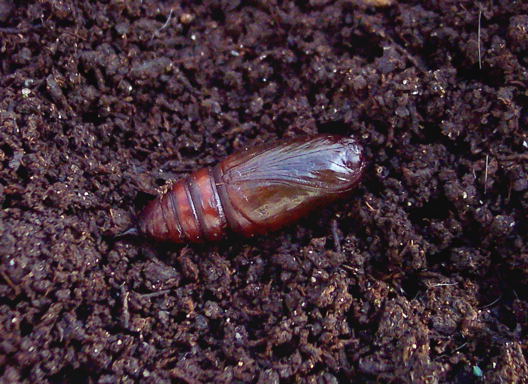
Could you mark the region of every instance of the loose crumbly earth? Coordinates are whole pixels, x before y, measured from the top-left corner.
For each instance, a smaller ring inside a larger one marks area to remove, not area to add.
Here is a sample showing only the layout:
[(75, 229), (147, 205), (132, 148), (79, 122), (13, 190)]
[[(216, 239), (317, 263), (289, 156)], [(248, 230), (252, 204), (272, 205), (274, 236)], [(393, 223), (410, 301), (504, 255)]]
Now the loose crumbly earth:
[[(528, 1), (368, 1), (355, 0), (265, 1), (28, 1), (0, 0), (0, 383), (369, 383), (528, 383), (528, 333)], [(321, 211), (290, 229), (250, 240), (232, 238), (218, 244), (183, 247), (114, 240), (112, 236), (131, 225), (133, 216), (165, 182), (217, 161), (246, 146), (317, 132), (359, 136), (366, 146), (370, 163), (364, 182), (349, 199)]]

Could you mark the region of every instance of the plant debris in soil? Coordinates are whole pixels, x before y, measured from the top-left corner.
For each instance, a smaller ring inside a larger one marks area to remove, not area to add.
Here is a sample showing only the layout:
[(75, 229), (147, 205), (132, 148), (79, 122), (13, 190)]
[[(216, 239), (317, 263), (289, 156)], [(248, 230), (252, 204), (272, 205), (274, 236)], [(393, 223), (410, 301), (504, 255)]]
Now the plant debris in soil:
[[(56, 383), (350, 383), (528, 383), (528, 111), (528, 1), (371, 1), (362, 0), (258, 1), (28, 1), (0, 0), (0, 383)], [(234, 237), (219, 243), (194, 246), (171, 246), (115, 240), (110, 236), (129, 227), (133, 216), (161, 186), (244, 148), (276, 139), (316, 133), (355, 135), (366, 145), (369, 164), (364, 182), (349, 199), (316, 213), (295, 227), (249, 240)]]

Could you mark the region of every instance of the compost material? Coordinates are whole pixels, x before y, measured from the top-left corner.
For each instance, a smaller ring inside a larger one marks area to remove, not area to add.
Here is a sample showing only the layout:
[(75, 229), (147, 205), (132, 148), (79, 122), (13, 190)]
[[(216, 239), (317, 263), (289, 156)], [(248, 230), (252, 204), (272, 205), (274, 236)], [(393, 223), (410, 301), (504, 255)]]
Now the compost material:
[[(0, 1), (0, 383), (389, 383), (528, 383), (528, 357), (528, 3), (524, 1), (224, 1)], [(194, 246), (160, 245), (114, 238), (165, 184), (244, 149), (278, 139), (319, 133), (354, 135), (364, 143), (368, 164), (362, 185), (345, 200), (310, 216), (295, 227), (251, 239), (237, 238)]]

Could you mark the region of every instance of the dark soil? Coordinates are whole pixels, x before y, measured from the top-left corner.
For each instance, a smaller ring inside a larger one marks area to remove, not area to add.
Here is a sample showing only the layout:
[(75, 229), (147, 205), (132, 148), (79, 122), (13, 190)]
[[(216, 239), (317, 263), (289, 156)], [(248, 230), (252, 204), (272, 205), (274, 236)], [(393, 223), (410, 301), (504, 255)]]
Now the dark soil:
[[(528, 1), (394, 1), (390, 7), (368, 7), (361, 0), (241, 1), (26, 1), (0, 0), (0, 383), (205, 383), (528, 383)], [(131, 224), (133, 216), (166, 181), (211, 164), (246, 146), (316, 132), (356, 135), (365, 142), (370, 163), (365, 180), (353, 196), (284, 231), (250, 240), (235, 238), (219, 243), (188, 247), (154, 245), (111, 238)]]

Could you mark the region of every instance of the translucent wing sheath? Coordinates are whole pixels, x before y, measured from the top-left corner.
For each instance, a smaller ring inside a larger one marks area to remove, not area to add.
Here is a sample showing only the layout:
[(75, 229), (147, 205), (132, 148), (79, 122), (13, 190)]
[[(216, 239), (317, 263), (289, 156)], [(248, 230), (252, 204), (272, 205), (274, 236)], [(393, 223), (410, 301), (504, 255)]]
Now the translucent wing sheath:
[(348, 190), (350, 182), (355, 182), (359, 171), (355, 165), (361, 161), (361, 151), (355, 139), (347, 138), (340, 138), (330, 135), (302, 138), (277, 144), (258, 147), (230, 156), (222, 163), (223, 181), (230, 184), (241, 186), (241, 184), (258, 182), (284, 184), (295, 184), (308, 188), (324, 189), (331, 193), (339, 193), (343, 188)]
[(317, 207), (329, 203), (353, 190), (360, 180), (365, 166), (362, 147), (355, 138), (332, 135), (320, 135), (313, 137), (304, 137), (252, 148), (228, 157), (212, 169), (202, 169), (177, 182), (163, 195), (149, 204), (139, 217), (139, 229), (144, 235), (158, 239), (176, 242), (200, 242), (206, 240), (215, 240), (223, 236), (228, 228), (247, 237), (275, 230), (295, 221)]
[(306, 137), (254, 148), (231, 156), (218, 165), (219, 171), (215, 172), (216, 180), (220, 191), (225, 188), (221, 202), (228, 200), (226, 205), (230, 205), (226, 215), (233, 229), (245, 235), (256, 233), (263, 233), (277, 229), (294, 221), (315, 208), (332, 201), (351, 191), (358, 183), (363, 172), (364, 164), (362, 148), (355, 139), (331, 135), (322, 135), (314, 137)]

